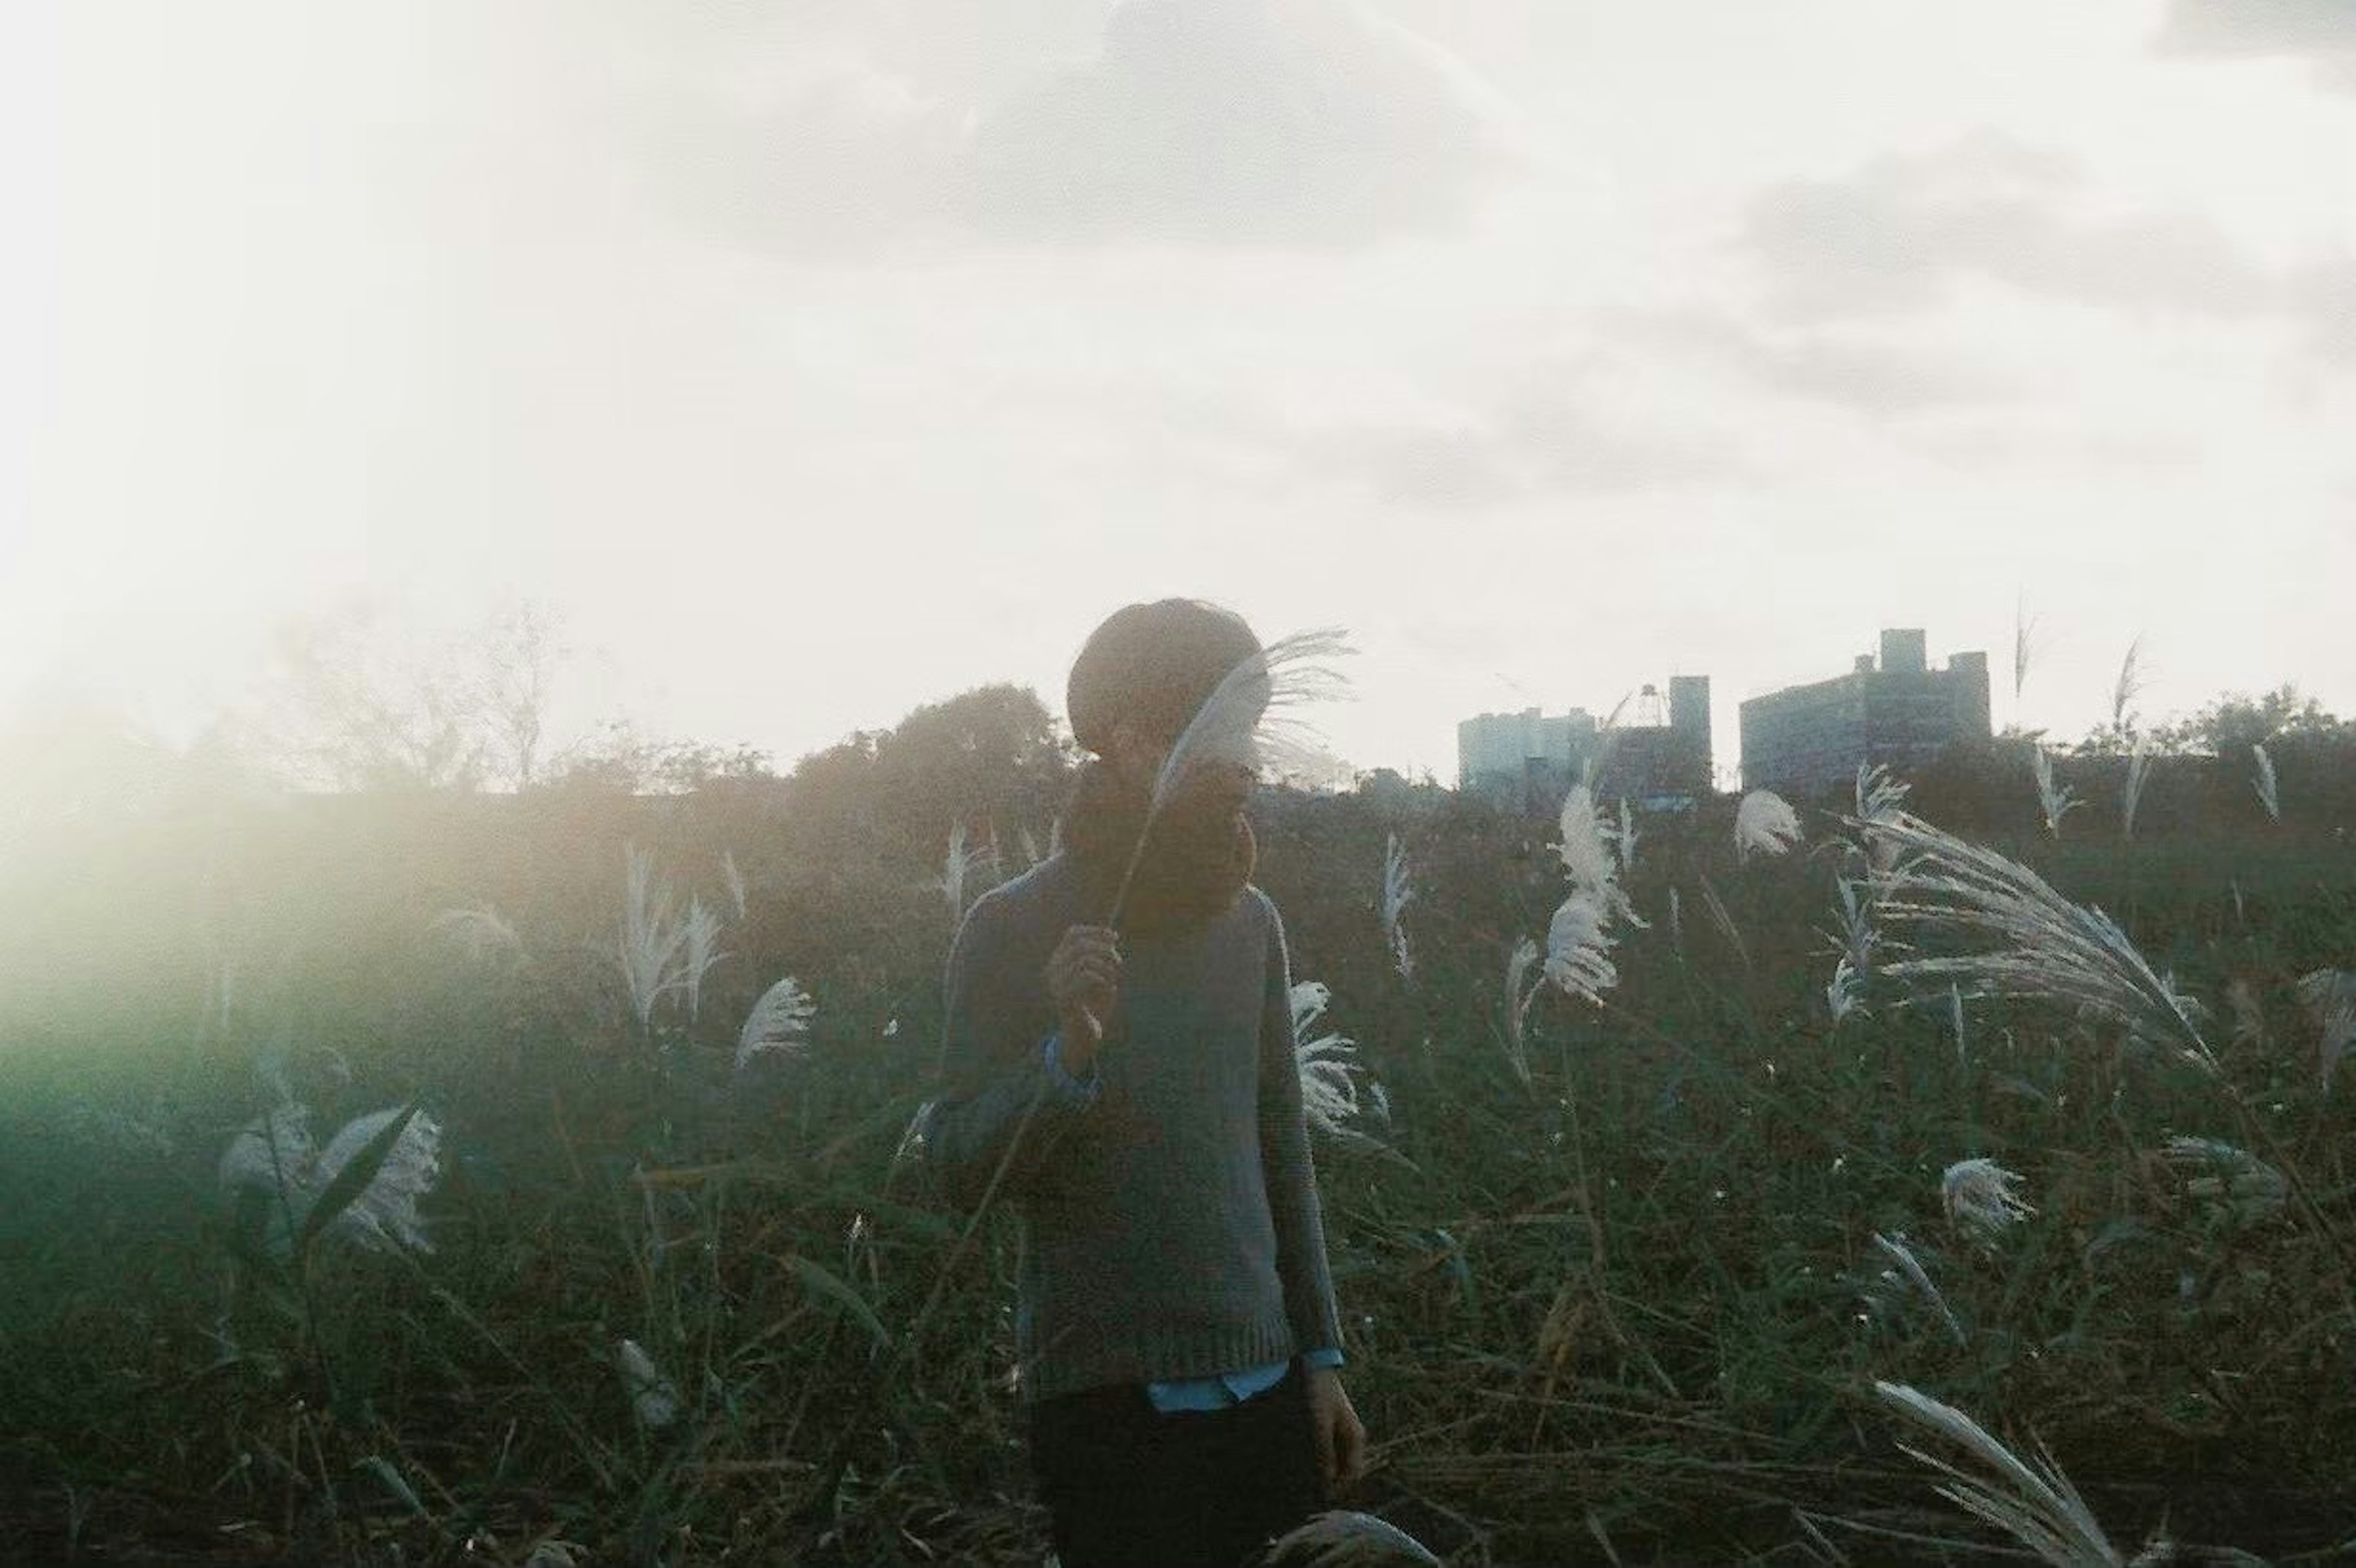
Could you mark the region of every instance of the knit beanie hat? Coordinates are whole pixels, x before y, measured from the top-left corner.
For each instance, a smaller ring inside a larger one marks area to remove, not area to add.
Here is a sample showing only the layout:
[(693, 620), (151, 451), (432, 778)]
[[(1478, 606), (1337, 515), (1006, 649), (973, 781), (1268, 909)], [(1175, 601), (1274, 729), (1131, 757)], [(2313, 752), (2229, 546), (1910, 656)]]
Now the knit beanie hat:
[(1090, 635), (1070, 670), (1066, 709), (1076, 740), (1090, 752), (1105, 755), (1117, 722), (1127, 717), (1148, 734), (1168, 741), (1183, 731), (1205, 699), (1237, 666), (1262, 650), (1248, 624), (1233, 612), (1200, 600), (1173, 598), (1126, 605), (1106, 619)]

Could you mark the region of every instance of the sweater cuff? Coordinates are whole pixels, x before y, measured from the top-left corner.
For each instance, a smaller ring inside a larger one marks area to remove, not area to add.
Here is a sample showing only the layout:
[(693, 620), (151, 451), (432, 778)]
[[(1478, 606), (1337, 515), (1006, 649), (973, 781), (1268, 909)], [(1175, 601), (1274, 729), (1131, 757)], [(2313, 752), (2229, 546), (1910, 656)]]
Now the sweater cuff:
[(1345, 1364), (1343, 1352), (1338, 1347), (1322, 1346), (1304, 1352), (1300, 1359), (1305, 1366), (1312, 1369), (1323, 1368), (1338, 1368)]
[(1100, 1090), (1100, 1082), (1092, 1063), (1085, 1078), (1075, 1077), (1065, 1069), (1060, 1059), (1060, 1029), (1051, 1031), (1043, 1041), (1043, 1056), (1048, 1079), (1058, 1093), (1085, 1104), (1094, 1103)]

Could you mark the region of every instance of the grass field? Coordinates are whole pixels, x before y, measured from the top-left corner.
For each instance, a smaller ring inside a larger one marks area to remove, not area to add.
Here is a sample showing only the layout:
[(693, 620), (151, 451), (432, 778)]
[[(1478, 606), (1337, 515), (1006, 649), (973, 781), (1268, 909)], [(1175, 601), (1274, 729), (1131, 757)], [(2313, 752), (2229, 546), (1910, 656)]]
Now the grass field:
[[(369, 1563), (1037, 1562), (1044, 1550), (1010, 1385), (1013, 1224), (992, 1216), (926, 1317), (958, 1231), (894, 1159), (937, 1050), (950, 899), (902, 862), (779, 854), (757, 816), (691, 800), (582, 815), (509, 801), (244, 812), (55, 846), (7, 891), (16, 930), (0, 1048), (0, 1531), (40, 1559)], [(2213, 1067), (2095, 1010), (1869, 976), (1837, 1023), (1827, 1001), (1847, 827), (1815, 810), (1789, 854), (1738, 856), (1731, 801), (1638, 827), (1611, 985), (1597, 1003), (1546, 987), (1527, 1006), (1515, 1069), (1506, 957), (1565, 897), (1551, 828), (1429, 794), (1398, 803), (1279, 795), (1263, 801), (1261, 881), (1286, 913), (1296, 975), (1331, 987), (1327, 1014), (1389, 1110), (1317, 1148), (1353, 1396), (1376, 1445), (1357, 1505), (1411, 1530), (1451, 1563), (1597, 1561), (1971, 1562), (2010, 1544), (1940, 1497), (1875, 1381), (1913, 1386), (2032, 1453), (2041, 1441), (2126, 1557), (2158, 1534), (2300, 1562), (2356, 1551), (2356, 1249), (2347, 1072), (2328, 1084), (2300, 976), (2356, 965), (2356, 849), (2326, 827), (2155, 822), (2131, 842), (2074, 818), (2051, 835), (1957, 829), (2118, 915), (2138, 952), (2195, 999)], [(439, 1135), (439, 1175), (418, 1206), (430, 1250), (301, 1230), (223, 1188), (221, 1161), (242, 1130), (284, 1099), (305, 1105), (317, 1145), (359, 1115), (416, 1103)], [(717, 918), (717, 953), (690, 1010), (676, 989), (639, 1014), (618, 961), (626, 840), (645, 847), (681, 919), (691, 894)], [(734, 1064), (740, 1025), (763, 991), (791, 974), (817, 1003), (805, 1042)], [(1975, 1226), (1948, 1213), (1942, 1173), (1976, 1157), (2015, 1173), (2025, 1216)], [(1377, 913), (1388, 837), (1408, 857), (1407, 977)], [(437, 920), (463, 907), (497, 909), (502, 933)]]

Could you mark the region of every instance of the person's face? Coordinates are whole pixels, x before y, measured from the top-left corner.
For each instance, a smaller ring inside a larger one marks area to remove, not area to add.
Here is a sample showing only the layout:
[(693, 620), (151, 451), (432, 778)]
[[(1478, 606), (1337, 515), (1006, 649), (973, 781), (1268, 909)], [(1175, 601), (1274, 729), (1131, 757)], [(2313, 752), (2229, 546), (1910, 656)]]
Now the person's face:
[[(1255, 771), (1239, 763), (1199, 765), (1189, 770), (1171, 807), (1183, 812), (1240, 811), (1247, 803), (1256, 782)], [(1117, 725), (1107, 759), (1125, 780), (1142, 792), (1151, 792), (1174, 743), (1174, 737), (1152, 735), (1126, 722)]]

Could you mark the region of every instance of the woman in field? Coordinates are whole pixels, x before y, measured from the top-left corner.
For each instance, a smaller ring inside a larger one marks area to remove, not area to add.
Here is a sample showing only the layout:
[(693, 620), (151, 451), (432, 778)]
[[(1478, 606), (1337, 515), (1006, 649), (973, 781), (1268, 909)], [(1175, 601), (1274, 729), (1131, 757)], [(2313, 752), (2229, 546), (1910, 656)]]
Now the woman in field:
[(1154, 814), (1115, 930), (1109, 923), (1164, 760), (1201, 705), (1261, 646), (1239, 616), (1192, 600), (1128, 605), (1093, 633), (1072, 669), (1066, 704), (1076, 738), (1089, 751), (1065, 819), (1062, 851), (979, 901), (966, 915), (949, 962), (940, 1091), (926, 1117), (926, 1153), (945, 1192), (969, 1210), (996, 1184), (1023, 1221), (1015, 1341), (1034, 1471), (1063, 1566), (1238, 1563), (1358, 1477), (1365, 1436), (1340, 1381), (1339, 1326), (1297, 1077), (1284, 932), (1274, 903), (1252, 884), (1251, 769), (1232, 759), (1199, 771)]

